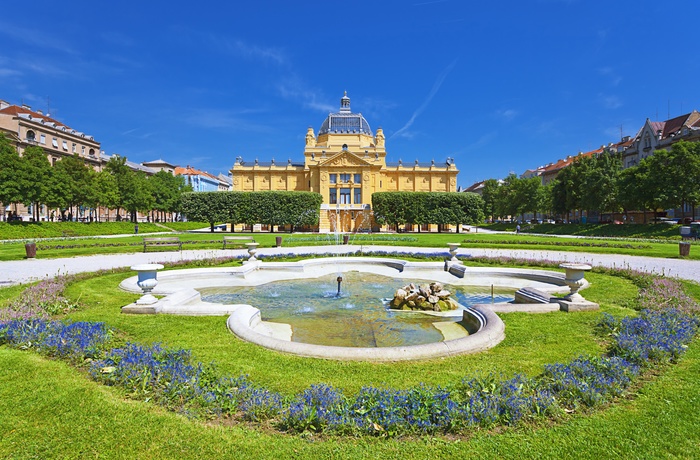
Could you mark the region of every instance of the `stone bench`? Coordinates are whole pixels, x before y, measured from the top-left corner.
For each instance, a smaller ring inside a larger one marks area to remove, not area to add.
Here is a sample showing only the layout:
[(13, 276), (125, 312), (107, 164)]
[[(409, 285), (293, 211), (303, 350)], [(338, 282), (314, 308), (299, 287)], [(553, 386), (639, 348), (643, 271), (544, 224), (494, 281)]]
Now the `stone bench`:
[(182, 243), (178, 237), (153, 237), (151, 238), (143, 238), (144, 252), (147, 252), (147, 249), (152, 247), (156, 248), (167, 247), (177, 247), (181, 252), (182, 248)]
[(245, 247), (246, 243), (254, 243), (255, 241), (252, 236), (223, 236), (223, 249), (225, 249), (229, 246), (232, 246), (236, 248), (241, 248)]

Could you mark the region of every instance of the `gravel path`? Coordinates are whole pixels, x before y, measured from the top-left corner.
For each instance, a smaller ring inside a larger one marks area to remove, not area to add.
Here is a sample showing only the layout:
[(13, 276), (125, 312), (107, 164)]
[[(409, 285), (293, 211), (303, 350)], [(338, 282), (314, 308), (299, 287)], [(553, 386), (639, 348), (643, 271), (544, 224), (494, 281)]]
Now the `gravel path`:
[[(230, 256), (244, 256), (247, 250), (185, 250), (183, 251), (100, 255), (53, 259), (28, 259), (16, 261), (0, 262), (0, 286), (7, 286), (64, 274), (70, 274), (130, 266), (142, 263), (162, 263), (167, 264), (175, 261)], [(465, 256), (498, 256), (544, 260), (588, 263), (595, 266), (603, 266), (617, 268), (631, 268), (700, 282), (700, 261), (632, 256), (609, 254), (597, 254), (555, 251), (460, 248), (457, 254)], [(257, 253), (266, 255), (285, 254), (303, 255), (308, 254), (320, 254), (339, 255), (361, 251), (377, 251), (419, 253), (423, 254), (434, 253), (448, 255), (446, 248), (417, 248), (413, 247), (349, 245), (345, 246), (320, 246), (281, 248), (260, 248)]]

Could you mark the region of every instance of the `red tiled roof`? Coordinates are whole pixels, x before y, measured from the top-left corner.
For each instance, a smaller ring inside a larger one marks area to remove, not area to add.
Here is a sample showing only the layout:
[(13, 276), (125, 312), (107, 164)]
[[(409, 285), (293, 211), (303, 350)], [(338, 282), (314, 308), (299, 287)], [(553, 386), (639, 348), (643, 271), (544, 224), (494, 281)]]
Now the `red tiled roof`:
[(186, 167), (176, 167), (174, 170), (175, 175), (198, 175), (205, 176), (218, 181), (219, 179), (215, 176), (211, 174), (204, 171), (201, 171), (191, 167), (190, 165)]
[(31, 115), (32, 119), (37, 121), (42, 120), (54, 123), (58, 126), (64, 126), (68, 129), (72, 129), (64, 124), (46, 115), (32, 110), (27, 108), (15, 105), (11, 105), (1, 110), (0, 109), (0, 114), (5, 114), (14, 116), (18, 116), (21, 114), (26, 114)]
[(680, 116), (666, 121), (662, 133), (662, 139), (667, 138), (670, 134), (675, 133), (681, 129), (690, 115), (689, 113), (684, 115)]

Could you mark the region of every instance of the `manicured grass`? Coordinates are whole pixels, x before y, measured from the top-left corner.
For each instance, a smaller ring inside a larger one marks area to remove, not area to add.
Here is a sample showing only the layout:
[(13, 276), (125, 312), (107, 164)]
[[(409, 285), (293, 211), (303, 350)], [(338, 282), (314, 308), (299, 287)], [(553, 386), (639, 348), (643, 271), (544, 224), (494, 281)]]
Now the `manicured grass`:
[[(0, 222), (0, 240), (50, 238), (107, 235), (130, 234), (134, 233), (134, 224), (129, 222), (94, 222), (90, 223), (72, 222)], [(164, 229), (152, 223), (138, 223), (140, 233), (160, 232), (165, 230)]]
[[(696, 339), (678, 365), (666, 367), (655, 378), (639, 387), (632, 397), (588, 414), (565, 415), (563, 420), (489, 431), (475, 429), (460, 436), (391, 439), (286, 435), (273, 430), (241, 424), (212, 424), (186, 419), (146, 402), (131, 401), (121, 390), (93, 383), (81, 370), (27, 352), (0, 347), (0, 455), (4, 458), (301, 458), (525, 458), (694, 457), (700, 438), (700, 416), (696, 410), (700, 401), (700, 347)], [(122, 315), (118, 308), (139, 297), (117, 289), (120, 280), (133, 274), (121, 272), (76, 282), (67, 291), (67, 295), (85, 306), (68, 317), (72, 320), (104, 321), (123, 332), (120, 339), (192, 349), (196, 361), (216, 362), (221, 373), (232, 375), (249, 374), (252, 381), (290, 396), (314, 383), (328, 383), (352, 394), (365, 385), (405, 388), (419, 384), (446, 385), (467, 377), (494, 373), (508, 376), (518, 372), (536, 375), (545, 363), (566, 362), (583, 353), (599, 354), (604, 346), (593, 330), (601, 312), (501, 315), (507, 326), (507, 339), (493, 350), (476, 355), (398, 364), (343, 363), (288, 356), (242, 342), (225, 329), (225, 317), (187, 317)], [(627, 308), (638, 289), (626, 279), (589, 272), (591, 287), (583, 293), (588, 299), (601, 303), (602, 310), (617, 316), (635, 314)], [(0, 299), (18, 294), (19, 287), (0, 289)], [(700, 294), (700, 286), (685, 282), (693, 296)]]
[[(629, 241), (618, 239), (594, 239), (578, 238), (574, 239), (549, 236), (472, 233), (439, 233), (393, 234), (381, 233), (379, 234), (355, 234), (349, 236), (349, 244), (362, 247), (364, 251), (372, 245), (446, 248), (447, 243), (454, 242), (462, 243), (462, 248), (486, 248), (529, 249), (597, 253), (608, 253), (668, 258), (679, 258), (678, 243), (673, 241), (667, 243), (655, 241)], [(115, 238), (87, 238), (41, 241), (37, 243), (37, 258), (72, 257), (82, 255), (141, 252), (143, 237), (135, 235)], [(253, 236), (262, 248), (276, 246), (276, 237), (282, 237), (282, 247), (290, 247), (316, 245), (333, 245), (339, 243), (334, 235), (273, 233), (241, 233), (237, 235)], [(229, 234), (218, 232), (206, 233), (182, 233), (177, 235), (183, 243), (183, 249), (221, 249), (223, 236)], [(25, 256), (24, 243), (0, 243), (0, 260), (22, 260)], [(698, 244), (692, 243), (689, 259), (700, 259), (700, 251)]]
[(610, 408), (582, 416), (577, 415), (550, 426), (526, 426), (497, 433), (476, 430), (465, 437), (398, 439), (332, 437), (327, 439), (286, 435), (239, 425), (225, 426), (199, 423), (162, 410), (148, 403), (128, 401), (115, 389), (100, 386), (84, 377), (81, 373), (61, 362), (46, 360), (30, 353), (0, 347), (0, 399), (0, 457), (16, 459), (43, 458), (129, 458), (149, 459), (170, 458), (296, 458), (300, 459), (343, 458), (363, 459), (388, 458), (415, 459), (442, 458), (695, 458), (700, 440), (700, 413), (696, 410), (700, 402), (700, 347), (695, 342), (680, 363), (665, 370), (659, 377), (644, 385), (633, 399), (620, 401)]
[[(626, 224), (622, 225), (610, 224), (521, 224), (521, 232), (526, 233), (536, 233), (556, 235), (570, 235), (604, 237), (643, 238), (666, 238), (680, 240), (680, 226), (661, 223), (657, 224)], [(480, 226), (491, 230), (515, 232), (517, 223), (502, 223), (500, 224), (487, 224)]]

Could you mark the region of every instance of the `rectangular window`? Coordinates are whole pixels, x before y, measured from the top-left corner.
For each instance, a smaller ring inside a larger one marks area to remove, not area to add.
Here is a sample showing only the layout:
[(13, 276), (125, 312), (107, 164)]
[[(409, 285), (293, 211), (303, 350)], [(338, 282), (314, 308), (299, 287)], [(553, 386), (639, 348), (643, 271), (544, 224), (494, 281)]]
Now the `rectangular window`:
[(361, 174), (354, 174), (354, 183), (356, 184), (360, 184), (361, 182)]
[(344, 188), (340, 189), (340, 204), (351, 204), (351, 189), (347, 188)]
[(40, 137), (40, 143), (45, 145), (46, 141), (46, 138), (44, 134), (41, 134)]
[(330, 174), (329, 176), (329, 180), (331, 184), (336, 184), (337, 182), (337, 174)]
[(68, 146), (67, 141), (62, 141), (62, 148), (67, 151), (68, 150)]
[(337, 189), (333, 189), (335, 188), (331, 189), (330, 188), (329, 203), (332, 204), (337, 204)]
[(362, 202), (362, 189), (360, 188), (355, 188), (354, 191), (354, 204), (361, 204)]
[(77, 146), (74, 142), (72, 145), (72, 151), (73, 153), (77, 153)]
[(54, 137), (52, 141), (52, 143), (53, 147), (58, 148), (58, 142), (57, 138)]
[(85, 155), (85, 146), (82, 146), (81, 149), (81, 154), (84, 155)]
[(350, 174), (340, 174), (340, 177), (341, 183), (346, 183), (350, 182)]

